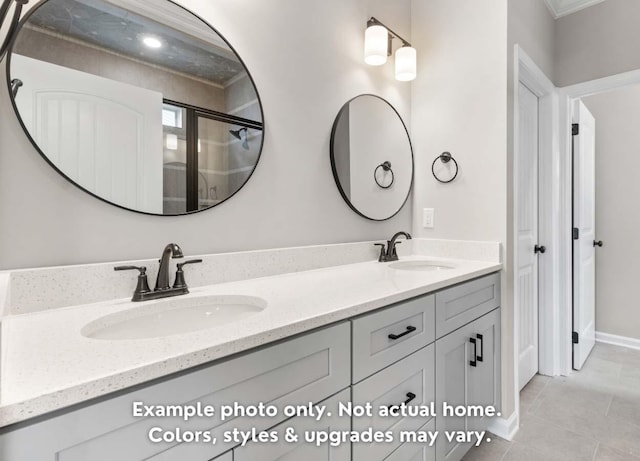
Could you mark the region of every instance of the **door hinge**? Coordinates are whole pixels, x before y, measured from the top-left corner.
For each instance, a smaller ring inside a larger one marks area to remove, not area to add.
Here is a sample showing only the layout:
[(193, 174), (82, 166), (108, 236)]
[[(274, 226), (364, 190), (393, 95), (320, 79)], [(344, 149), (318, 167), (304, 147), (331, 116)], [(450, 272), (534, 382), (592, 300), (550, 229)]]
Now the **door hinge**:
[(579, 336), (578, 332), (572, 332), (572, 343), (574, 344), (578, 344), (579, 342)]
[(575, 123), (573, 124), (572, 125), (572, 135), (574, 136), (579, 134), (579, 124)]
[(573, 240), (579, 240), (579, 229), (577, 228), (573, 228), (572, 232)]

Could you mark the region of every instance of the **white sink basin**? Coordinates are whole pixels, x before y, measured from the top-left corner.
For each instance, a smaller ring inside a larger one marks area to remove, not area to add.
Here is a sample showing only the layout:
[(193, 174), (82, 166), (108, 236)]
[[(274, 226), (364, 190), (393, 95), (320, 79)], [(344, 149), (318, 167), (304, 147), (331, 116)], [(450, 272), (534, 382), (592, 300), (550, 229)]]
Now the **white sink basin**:
[(238, 321), (259, 313), (267, 307), (266, 301), (256, 297), (229, 295), (207, 295), (192, 297), (172, 298), (133, 304), (131, 309), (102, 317), (85, 325), (80, 332), (83, 336), (94, 339), (113, 340), (126, 340), (154, 338), (187, 333), (210, 328)]
[(436, 261), (424, 260), (412, 260), (410, 261), (400, 261), (389, 264), (390, 268), (399, 270), (418, 271), (435, 271), (455, 269), (455, 265), (444, 264), (440, 262)]

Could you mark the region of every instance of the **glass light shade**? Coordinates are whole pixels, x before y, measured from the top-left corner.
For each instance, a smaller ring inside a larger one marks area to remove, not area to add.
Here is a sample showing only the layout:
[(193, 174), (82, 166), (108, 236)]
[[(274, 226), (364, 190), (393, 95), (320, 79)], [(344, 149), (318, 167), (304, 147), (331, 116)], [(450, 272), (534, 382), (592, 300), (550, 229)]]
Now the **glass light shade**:
[(364, 58), (366, 63), (373, 66), (379, 66), (385, 64), (387, 61), (388, 45), (388, 32), (385, 27), (378, 25), (368, 26), (365, 32), (365, 37)]
[(167, 134), (166, 137), (166, 148), (170, 150), (177, 150), (178, 148), (178, 139), (177, 135), (173, 134)]
[(417, 58), (416, 49), (409, 46), (403, 46), (395, 51), (395, 78), (400, 81), (410, 81), (415, 79), (417, 74)]

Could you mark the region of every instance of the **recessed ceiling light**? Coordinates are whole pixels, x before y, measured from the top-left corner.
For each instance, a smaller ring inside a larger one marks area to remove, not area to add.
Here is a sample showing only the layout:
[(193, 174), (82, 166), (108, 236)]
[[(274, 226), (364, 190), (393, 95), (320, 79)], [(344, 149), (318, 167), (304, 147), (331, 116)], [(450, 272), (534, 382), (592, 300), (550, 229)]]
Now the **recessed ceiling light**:
[(144, 36), (142, 42), (147, 46), (151, 48), (155, 48), (156, 49), (162, 47), (162, 43), (158, 38), (150, 36)]

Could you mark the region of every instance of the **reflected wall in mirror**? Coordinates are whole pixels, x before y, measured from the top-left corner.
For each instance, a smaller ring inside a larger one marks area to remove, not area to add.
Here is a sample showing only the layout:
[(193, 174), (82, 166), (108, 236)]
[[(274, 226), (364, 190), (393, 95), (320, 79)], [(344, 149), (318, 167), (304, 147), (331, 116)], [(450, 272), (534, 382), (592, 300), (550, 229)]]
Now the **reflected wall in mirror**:
[(354, 211), (366, 218), (378, 221), (389, 219), (398, 213), (407, 200), (412, 186), (414, 169), (412, 148), (408, 132), (404, 123), (395, 108), (385, 100), (375, 95), (364, 94), (351, 99), (341, 109), (333, 125), (331, 139), (331, 161), (334, 177), (343, 198)]
[(167, 0), (46, 0), (31, 11), (22, 22), (10, 50), (8, 81), (16, 111), (24, 129), (36, 147), (49, 163), (74, 184), (102, 200), (130, 210), (157, 215), (178, 215), (207, 209), (231, 197), (248, 181), (259, 159), (263, 141), (263, 115), (260, 100), (252, 78), (239, 57), (223, 37), (193, 13)]

